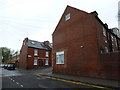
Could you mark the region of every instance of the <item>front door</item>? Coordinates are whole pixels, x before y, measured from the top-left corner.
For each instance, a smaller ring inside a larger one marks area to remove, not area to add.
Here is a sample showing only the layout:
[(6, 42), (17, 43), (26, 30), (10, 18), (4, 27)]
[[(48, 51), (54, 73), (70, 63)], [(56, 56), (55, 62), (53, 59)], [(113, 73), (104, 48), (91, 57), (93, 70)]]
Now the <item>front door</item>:
[(43, 66), (43, 59), (40, 59), (39, 62), (39, 66)]

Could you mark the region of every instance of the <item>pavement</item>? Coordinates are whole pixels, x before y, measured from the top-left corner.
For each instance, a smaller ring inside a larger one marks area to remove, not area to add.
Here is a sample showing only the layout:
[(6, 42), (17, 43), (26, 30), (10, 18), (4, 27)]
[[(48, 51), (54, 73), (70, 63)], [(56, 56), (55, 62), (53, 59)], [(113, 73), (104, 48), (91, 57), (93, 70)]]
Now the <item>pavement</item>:
[[(97, 86), (111, 88), (120, 88), (119, 84), (120, 82), (120, 81), (115, 80), (111, 80), (98, 78), (92, 77), (82, 76), (78, 75), (80, 76), (76, 75), (72, 75), (57, 73), (52, 73), (52, 67), (41, 67), (43, 68), (34, 69), (26, 70), (32, 74), (46, 76), (54, 78), (58, 78), (59, 79), (72, 81), (77, 82), (81, 82), (82, 84), (86, 84), (90, 86), (90, 85), (93, 86)], [(21, 70), (20, 68), (19, 70)]]

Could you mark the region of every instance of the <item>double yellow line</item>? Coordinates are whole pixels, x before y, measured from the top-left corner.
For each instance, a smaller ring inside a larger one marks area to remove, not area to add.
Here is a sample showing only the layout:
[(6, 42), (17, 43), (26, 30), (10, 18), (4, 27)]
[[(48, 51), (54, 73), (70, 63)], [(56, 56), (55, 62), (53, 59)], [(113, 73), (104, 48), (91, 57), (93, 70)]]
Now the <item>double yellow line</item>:
[(38, 76), (51, 79), (60, 81), (65, 82), (76, 84), (78, 84), (92, 87), (104, 89), (115, 90), (113, 89), (101, 86), (93, 85), (79, 82), (72, 81), (58, 78), (54, 77), (46, 76), (48, 75), (43, 75), (42, 73), (39, 73), (35, 75)]

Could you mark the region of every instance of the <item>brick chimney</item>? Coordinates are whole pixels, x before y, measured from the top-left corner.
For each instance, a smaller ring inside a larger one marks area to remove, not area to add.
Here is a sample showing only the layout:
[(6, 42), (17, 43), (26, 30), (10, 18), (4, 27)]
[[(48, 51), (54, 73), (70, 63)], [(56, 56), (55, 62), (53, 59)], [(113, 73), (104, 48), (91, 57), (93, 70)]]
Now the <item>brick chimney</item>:
[(95, 11), (91, 12), (91, 14), (95, 15), (93, 16), (98, 16), (98, 13)]
[(49, 41), (44, 41), (44, 45), (46, 46), (49, 46)]
[(28, 37), (26, 37), (23, 41), (23, 45), (25, 45), (28, 41)]
[(108, 27), (107, 23), (106, 22), (105, 24), (104, 24), (107, 29)]

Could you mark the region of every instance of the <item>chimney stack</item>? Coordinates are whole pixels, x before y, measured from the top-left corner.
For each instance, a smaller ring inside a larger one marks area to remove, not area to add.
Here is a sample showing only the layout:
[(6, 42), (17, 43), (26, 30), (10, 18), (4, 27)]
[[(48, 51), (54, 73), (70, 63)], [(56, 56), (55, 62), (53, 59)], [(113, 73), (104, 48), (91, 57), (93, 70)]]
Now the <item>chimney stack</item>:
[(46, 46), (49, 46), (49, 41), (44, 41), (44, 45)]
[(107, 29), (108, 27), (107, 23), (106, 22), (105, 24), (104, 24)]
[(98, 13), (95, 11), (91, 12), (91, 14), (95, 15), (93, 16), (98, 16)]

